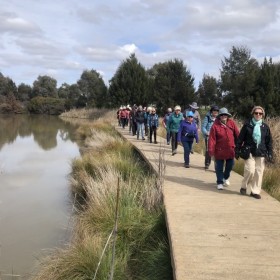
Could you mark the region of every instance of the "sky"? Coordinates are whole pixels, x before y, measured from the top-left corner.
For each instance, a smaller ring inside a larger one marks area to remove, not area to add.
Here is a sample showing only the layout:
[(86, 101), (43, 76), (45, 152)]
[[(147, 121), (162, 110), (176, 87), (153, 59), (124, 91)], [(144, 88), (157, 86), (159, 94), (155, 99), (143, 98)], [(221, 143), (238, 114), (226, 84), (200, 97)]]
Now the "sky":
[(225, 57), (229, 57), (232, 47), (244, 46), (251, 50), (252, 56), (262, 64), (264, 57), (271, 57), (274, 62), (280, 62), (280, 1), (276, 0), (178, 0), (172, 1), (168, 0), (81, 0), (0, 0), (1, 7), (0, 14), (0, 71), (4, 76), (9, 77), (18, 85), (22, 83), (32, 85), (39, 75), (47, 75), (56, 79), (58, 86), (64, 83), (73, 84), (78, 81), (83, 71), (92, 69), (99, 72), (107, 85), (120, 65), (131, 53), (135, 53), (138, 60), (146, 69), (150, 68), (156, 63), (163, 62), (174, 59), (181, 59), (194, 78), (196, 88), (205, 73), (219, 79), (221, 64)]

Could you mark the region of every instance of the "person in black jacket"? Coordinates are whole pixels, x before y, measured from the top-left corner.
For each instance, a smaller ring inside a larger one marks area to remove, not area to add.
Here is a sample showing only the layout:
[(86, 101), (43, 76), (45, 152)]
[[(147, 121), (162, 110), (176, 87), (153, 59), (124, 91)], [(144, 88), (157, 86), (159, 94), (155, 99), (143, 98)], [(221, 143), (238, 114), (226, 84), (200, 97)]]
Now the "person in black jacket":
[[(246, 121), (241, 129), (236, 145), (236, 158), (242, 157), (245, 161), (244, 170), (244, 177), (242, 181), (240, 192), (242, 195), (246, 195), (246, 190), (249, 188), (251, 191), (250, 196), (251, 196), (257, 199), (261, 199), (261, 189), (264, 169), (265, 167), (265, 157), (270, 162), (272, 162), (272, 157), (273, 153), (272, 148), (272, 139), (270, 130), (269, 126), (262, 121), (265, 115), (264, 109), (260, 106), (255, 106), (252, 111), (252, 118)], [(246, 150), (248, 151), (246, 154)]]

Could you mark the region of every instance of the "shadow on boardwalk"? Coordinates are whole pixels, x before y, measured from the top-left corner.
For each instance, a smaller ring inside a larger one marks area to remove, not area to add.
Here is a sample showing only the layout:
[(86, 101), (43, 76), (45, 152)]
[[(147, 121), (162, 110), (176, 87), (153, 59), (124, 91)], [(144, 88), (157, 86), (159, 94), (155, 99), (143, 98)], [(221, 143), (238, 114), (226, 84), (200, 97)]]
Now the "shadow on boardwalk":
[(263, 191), (261, 200), (257, 200), (249, 196), (241, 196), (239, 193), (242, 177), (232, 171), (230, 180), (231, 186), (221, 191), (216, 190), (216, 178), (212, 165), (210, 170), (206, 171), (203, 169), (204, 157), (196, 153), (191, 156), (191, 168), (183, 168), (183, 156), (182, 147), (178, 149), (179, 153), (172, 157), (170, 147), (164, 144), (165, 139), (159, 139), (159, 144), (157, 145), (138, 140), (129, 134), (127, 129), (123, 130), (117, 128), (124, 137), (133, 144), (153, 167), (157, 171), (158, 161), (158, 156), (160, 149), (164, 151), (166, 166), (164, 185), (164, 201), (166, 212), (166, 218), (172, 254), (174, 274), (174, 279), (181, 280), (195, 279), (200, 280), (217, 280), (221, 279), (248, 280), (280, 280), (280, 203)]

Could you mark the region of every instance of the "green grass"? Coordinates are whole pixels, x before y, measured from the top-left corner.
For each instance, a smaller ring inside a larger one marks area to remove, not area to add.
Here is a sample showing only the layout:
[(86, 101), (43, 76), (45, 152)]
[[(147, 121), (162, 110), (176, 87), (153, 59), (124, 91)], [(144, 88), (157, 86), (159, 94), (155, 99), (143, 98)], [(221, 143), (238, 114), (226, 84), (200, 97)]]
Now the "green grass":
[[(169, 247), (166, 228), (161, 189), (157, 186), (157, 178), (145, 163), (133, 149), (129, 143), (123, 141), (117, 133), (102, 125), (88, 127), (89, 131), (85, 130), (87, 151), (81, 158), (73, 161), (72, 166), (72, 191), (74, 195), (78, 195), (80, 204), (77, 213), (73, 239), (69, 247), (63, 250), (58, 250), (53, 254), (44, 259), (38, 273), (33, 279), (39, 280), (82, 279), (93, 279), (102, 251), (113, 228), (115, 220), (116, 196), (118, 184), (120, 189), (118, 223), (114, 272), (114, 279), (172, 279), (172, 272)], [(96, 279), (108, 279), (111, 266), (112, 250), (112, 240), (106, 251), (98, 272)]]

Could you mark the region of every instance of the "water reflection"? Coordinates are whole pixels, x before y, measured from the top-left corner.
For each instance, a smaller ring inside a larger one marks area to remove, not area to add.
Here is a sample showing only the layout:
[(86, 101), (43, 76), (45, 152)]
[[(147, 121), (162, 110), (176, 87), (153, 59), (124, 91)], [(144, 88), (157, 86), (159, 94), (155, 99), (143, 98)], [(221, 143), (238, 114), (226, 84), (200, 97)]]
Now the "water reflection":
[(73, 125), (60, 119), (60, 118), (54, 116), (42, 115), (0, 115), (0, 151), (4, 144), (9, 143), (13, 143), (18, 136), (25, 137), (33, 135), (35, 140), (42, 149), (47, 150), (51, 149), (57, 146), (56, 138), (59, 130), (59, 135), (64, 141), (71, 140), (73, 143), (75, 140), (75, 134), (73, 129)]
[(0, 247), (0, 279), (14, 279), (5, 275), (12, 274), (21, 275), (21, 279), (29, 279), (28, 274), (32, 271), (36, 259), (44, 249), (60, 246), (67, 241), (67, 230), (71, 208), (67, 176), (71, 170), (70, 161), (79, 155), (79, 148), (76, 142), (75, 135), (76, 128), (57, 117), (49, 116), (0, 116)]

